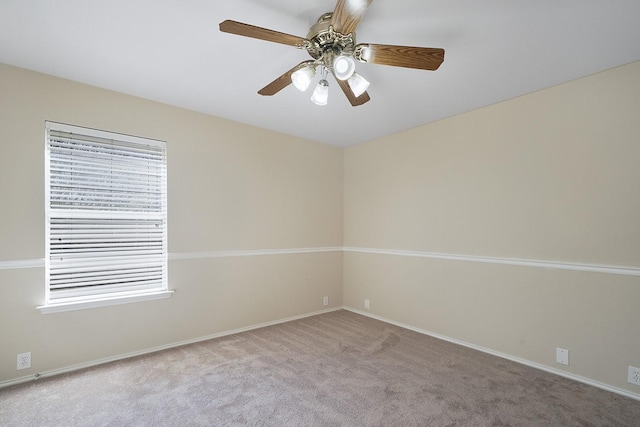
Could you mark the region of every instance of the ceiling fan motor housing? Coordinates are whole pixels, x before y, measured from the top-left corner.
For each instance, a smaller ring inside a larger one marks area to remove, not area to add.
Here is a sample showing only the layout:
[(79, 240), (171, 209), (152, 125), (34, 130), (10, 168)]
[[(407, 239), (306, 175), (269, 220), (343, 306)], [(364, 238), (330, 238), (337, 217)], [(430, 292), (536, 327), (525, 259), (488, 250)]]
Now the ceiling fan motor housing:
[(307, 36), (309, 43), (305, 46), (311, 57), (322, 62), (325, 67), (331, 69), (335, 58), (341, 55), (353, 56), (355, 48), (355, 33), (351, 33), (346, 35), (335, 31), (331, 25), (331, 19), (334, 13), (326, 13), (319, 18), (317, 23), (311, 27)]

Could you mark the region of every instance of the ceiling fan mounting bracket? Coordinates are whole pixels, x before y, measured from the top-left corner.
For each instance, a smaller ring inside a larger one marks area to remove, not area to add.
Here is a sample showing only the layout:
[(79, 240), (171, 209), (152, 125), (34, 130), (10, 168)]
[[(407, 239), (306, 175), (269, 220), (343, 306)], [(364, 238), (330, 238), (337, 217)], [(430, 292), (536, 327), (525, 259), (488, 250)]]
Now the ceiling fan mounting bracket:
[(360, 44), (354, 47), (353, 55), (354, 59), (360, 62), (367, 63), (368, 61), (369, 56), (367, 52), (369, 45), (365, 44)]

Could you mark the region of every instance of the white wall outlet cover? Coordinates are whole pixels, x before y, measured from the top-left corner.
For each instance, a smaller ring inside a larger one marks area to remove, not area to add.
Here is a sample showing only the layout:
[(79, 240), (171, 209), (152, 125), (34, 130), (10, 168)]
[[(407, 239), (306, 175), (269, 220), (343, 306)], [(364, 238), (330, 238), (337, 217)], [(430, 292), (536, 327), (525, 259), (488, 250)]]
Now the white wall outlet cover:
[(365, 309), (370, 309), (370, 301), (369, 299), (365, 299), (364, 301), (364, 305)]
[(640, 368), (632, 367), (634, 366), (629, 366), (628, 369), (628, 382), (632, 384), (634, 384), (640, 386)]
[(26, 353), (21, 353), (17, 355), (17, 370), (26, 369), (30, 368), (31, 366), (31, 353), (29, 352), (24, 352)]
[(329, 304), (329, 300), (328, 296), (325, 296), (323, 299), (323, 305), (326, 306)]
[(569, 365), (569, 350), (565, 349), (557, 348), (556, 351), (556, 361), (561, 364), (568, 365)]

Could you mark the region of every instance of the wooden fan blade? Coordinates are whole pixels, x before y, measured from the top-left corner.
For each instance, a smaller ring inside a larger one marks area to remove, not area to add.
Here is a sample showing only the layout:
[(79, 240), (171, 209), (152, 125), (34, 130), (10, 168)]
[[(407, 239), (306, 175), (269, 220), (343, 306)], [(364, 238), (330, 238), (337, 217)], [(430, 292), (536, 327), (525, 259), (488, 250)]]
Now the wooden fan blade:
[(358, 44), (355, 49), (363, 49), (361, 61), (368, 63), (429, 70), (437, 70), (444, 60), (444, 49), (419, 47), (401, 46), (373, 44)]
[(363, 17), (372, 0), (338, 0), (331, 20), (331, 24), (334, 28), (334, 30), (345, 35), (354, 32), (357, 26)]
[(370, 98), (367, 92), (365, 92), (358, 97), (356, 97), (352, 90), (347, 81), (336, 79), (336, 80), (346, 96), (351, 104), (351, 105), (355, 107), (364, 104), (370, 100)]
[(268, 29), (230, 20), (226, 20), (219, 24), (220, 31), (233, 34), (259, 39), (283, 44), (300, 48), (304, 46), (307, 40), (304, 38)]
[(263, 88), (258, 91), (259, 94), (265, 96), (270, 96), (274, 95), (292, 83), (291, 76), (294, 72), (308, 65), (313, 63), (314, 61), (309, 60), (301, 63), (292, 68), (280, 76)]

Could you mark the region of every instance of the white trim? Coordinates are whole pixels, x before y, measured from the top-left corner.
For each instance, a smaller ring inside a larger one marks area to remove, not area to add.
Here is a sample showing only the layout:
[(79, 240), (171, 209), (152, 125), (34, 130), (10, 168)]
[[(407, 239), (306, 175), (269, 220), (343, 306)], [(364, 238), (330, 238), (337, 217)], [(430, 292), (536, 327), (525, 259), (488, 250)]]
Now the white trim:
[(110, 297), (103, 297), (93, 300), (67, 302), (44, 305), (36, 307), (42, 314), (47, 314), (87, 309), (138, 302), (169, 298), (173, 295), (174, 290), (169, 290), (167, 291), (160, 291), (138, 295), (133, 295)]
[(640, 394), (635, 393), (616, 387), (557, 369), (521, 358), (473, 344), (431, 332), (399, 322), (396, 322), (386, 318), (346, 306), (342, 306), (258, 324), (188, 340), (105, 358), (57, 369), (9, 380), (0, 381), (0, 389), (38, 379), (62, 374), (103, 364), (173, 348), (222, 337), (288, 322), (326, 313), (342, 310), (342, 309), (422, 334), (486, 353), (527, 366), (557, 375), (608, 391), (640, 401)]
[(606, 265), (596, 264), (561, 262), (544, 260), (509, 258), (467, 255), (400, 250), (352, 247), (343, 247), (344, 252), (375, 254), (447, 260), (473, 262), (542, 268), (549, 269), (599, 273), (632, 276), (640, 276), (640, 267)]
[[(216, 251), (199, 252), (168, 253), (169, 261), (214, 258), (241, 257), (275, 255), (282, 255), (337, 252), (358, 253), (411, 257), (458, 261), (475, 262), (504, 265), (518, 266), (597, 273), (622, 275), (640, 277), (640, 267), (580, 263), (560, 262), (544, 260), (509, 258), (466, 255), (402, 250), (353, 247), (313, 247), (311, 248), (274, 249), (242, 250)], [(0, 270), (11, 269), (36, 268), (43, 268), (45, 264), (45, 259), (26, 259), (22, 260), (0, 261)]]
[(218, 338), (271, 326), (330, 312), (342, 310), (342, 306), (331, 308), (272, 321), (262, 323), (192, 339), (132, 352), (111, 357), (104, 358), (88, 362), (34, 374), (10, 380), (0, 381), (0, 389), (11, 386), (39, 379), (67, 373), (133, 357), (152, 353), (173, 348), (187, 345)]
[[(184, 260), (210, 258), (243, 257), (254, 256), (277, 255), (303, 254), (316, 253), (343, 252), (343, 247), (319, 247), (315, 248), (272, 249), (252, 250), (211, 251), (205, 252), (179, 253), (168, 253), (169, 260)], [(31, 259), (0, 261), (0, 270), (22, 269), (31, 268), (45, 268), (45, 258), (40, 259)]]
[(343, 247), (317, 247), (315, 248), (303, 248), (281, 249), (244, 250), (217, 251), (186, 253), (169, 253), (169, 260), (184, 260), (208, 258), (244, 257), (255, 256), (278, 255), (304, 254), (315, 253), (342, 252)]
[(573, 380), (627, 397), (640, 401), (640, 394), (632, 392), (581, 376), (564, 371), (535, 362), (480, 346), (446, 336), (421, 329), (413, 326), (398, 322), (364, 311), (345, 306), (345, 310), (409, 330), (469, 348), (534, 368), (553, 374)]
[(33, 268), (45, 268), (45, 262), (44, 258), (41, 259), (30, 259), (16, 260), (0, 261), (0, 270), (22, 269)]

